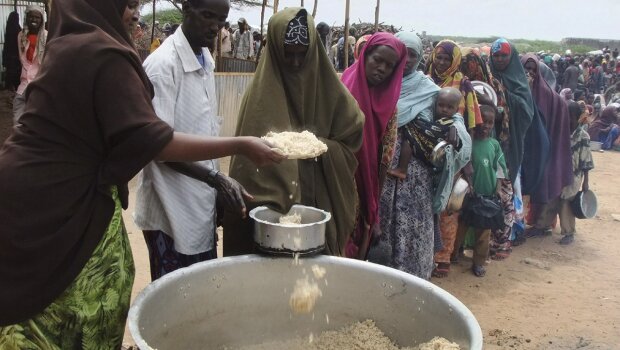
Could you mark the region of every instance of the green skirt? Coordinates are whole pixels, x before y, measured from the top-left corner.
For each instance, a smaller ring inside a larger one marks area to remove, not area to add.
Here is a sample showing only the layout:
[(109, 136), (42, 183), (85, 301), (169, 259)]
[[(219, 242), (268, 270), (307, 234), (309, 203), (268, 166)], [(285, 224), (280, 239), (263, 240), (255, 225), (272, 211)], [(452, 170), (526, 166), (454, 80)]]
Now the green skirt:
[(113, 217), (102, 239), (78, 276), (57, 299), (39, 314), (30, 319), (20, 323), (0, 328), (0, 350), (51, 349), (119, 349), (122, 343), (135, 272), (131, 250), (126, 230), (122, 218), (122, 210), (116, 187), (111, 190), (116, 205)]

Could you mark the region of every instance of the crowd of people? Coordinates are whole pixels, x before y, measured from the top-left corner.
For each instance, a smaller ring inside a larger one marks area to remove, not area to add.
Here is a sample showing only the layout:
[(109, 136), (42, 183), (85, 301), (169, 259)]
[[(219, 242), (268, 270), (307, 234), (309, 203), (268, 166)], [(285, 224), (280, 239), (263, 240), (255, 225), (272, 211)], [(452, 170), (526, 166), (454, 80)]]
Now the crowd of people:
[[(0, 348), (120, 348), (133, 284), (133, 260), (121, 213), (127, 206), (129, 180), (139, 174), (136, 209), (133, 217), (148, 246), (152, 280), (197, 262), (217, 258), (216, 227), (223, 225), (225, 257), (254, 252), (248, 211), (263, 204), (285, 214), (295, 203), (315, 207), (333, 213), (327, 225), (325, 254), (378, 262), (425, 279), (445, 277), (466, 248), (473, 248), (472, 274), (484, 277), (488, 259), (503, 260), (528, 238), (549, 234), (559, 216), (561, 244), (570, 245), (576, 237), (575, 217), (569, 205), (578, 192), (589, 190), (588, 174), (594, 167), (590, 146), (591, 139), (612, 147), (618, 140), (620, 84), (605, 76), (613, 64), (611, 57), (551, 56), (519, 53), (514, 45), (502, 37), (492, 44), (489, 56), (446, 39), (426, 49), (417, 34), (380, 32), (341, 40), (343, 45), (354, 43), (351, 63), (339, 77), (331, 51), (329, 30), (301, 8), (289, 7), (271, 16), (266, 40), (256, 52), (247, 41), (247, 22), (240, 20), (237, 33), (225, 29), (230, 5), (227, 0), (189, 0), (183, 3), (183, 21), (143, 63), (132, 40), (139, 22), (139, 0), (53, 1), (44, 59), (25, 91), (23, 112), (0, 152), (0, 286), (0, 323)], [(220, 137), (213, 57), (219, 40), (222, 50), (234, 56), (262, 52), (256, 72), (242, 100), (235, 137)], [(296, 131), (309, 130), (328, 146), (328, 152), (314, 159), (289, 161), (260, 137), (271, 131)], [(34, 12), (18, 42), (24, 42), (26, 63), (36, 61), (43, 32), (32, 30), (40, 21)], [(450, 200), (461, 183), (470, 191), (461, 207)], [(216, 158), (232, 155), (229, 176), (220, 173)], [(228, 33), (231, 46), (224, 46), (222, 30)], [(477, 89), (482, 82), (490, 91)]]
[[(211, 49), (215, 55), (219, 50), (220, 57), (248, 60), (254, 60), (258, 58), (263, 44), (262, 33), (257, 29), (252, 29), (245, 18), (239, 18), (236, 28), (231, 27), (230, 23), (226, 22), (219, 32), (218, 40), (214, 42)], [(166, 39), (174, 34), (180, 25), (179, 23), (165, 23), (161, 28), (159, 21), (154, 21), (155, 28), (152, 34), (147, 22), (139, 21), (132, 35), (132, 38), (136, 47), (143, 55), (143, 59), (156, 50)]]

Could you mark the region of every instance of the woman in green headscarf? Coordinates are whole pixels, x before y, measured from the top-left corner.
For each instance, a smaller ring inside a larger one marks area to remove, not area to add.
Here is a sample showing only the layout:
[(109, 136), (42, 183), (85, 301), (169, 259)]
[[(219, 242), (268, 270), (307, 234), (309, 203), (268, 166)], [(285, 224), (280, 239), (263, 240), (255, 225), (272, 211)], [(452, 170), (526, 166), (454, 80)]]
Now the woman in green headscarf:
[[(326, 229), (326, 254), (343, 255), (345, 244), (354, 229), (358, 199), (354, 181), (354, 175), (357, 164), (355, 152), (361, 147), (364, 117), (355, 100), (339, 80), (324, 50), (319, 49), (320, 40), (311, 17), (304, 8), (288, 8), (279, 12), (270, 19), (267, 44), (259, 63), (254, 78), (243, 99), (238, 120), (236, 135), (249, 135), (262, 136), (270, 132), (309, 130), (328, 146), (328, 151), (316, 159), (284, 161), (282, 164), (259, 169), (244, 157), (232, 157), (230, 175), (242, 184), (256, 199), (248, 205), (249, 209), (264, 205), (283, 213), (287, 212), (293, 204), (298, 203), (322, 209), (332, 213), (332, 220), (328, 222)], [(248, 219), (242, 219), (232, 213), (226, 213), (224, 221), (224, 256), (252, 253), (252, 222)]]

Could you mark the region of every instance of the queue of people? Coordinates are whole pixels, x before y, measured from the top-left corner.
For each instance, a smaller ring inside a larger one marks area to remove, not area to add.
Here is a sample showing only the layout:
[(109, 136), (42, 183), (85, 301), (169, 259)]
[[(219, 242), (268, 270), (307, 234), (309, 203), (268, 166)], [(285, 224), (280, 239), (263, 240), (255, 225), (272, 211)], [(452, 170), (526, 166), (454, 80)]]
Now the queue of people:
[[(381, 262), (424, 279), (447, 277), (452, 263), (461, 259), (463, 248), (473, 247), (472, 274), (484, 277), (487, 259), (503, 260), (528, 237), (546, 235), (559, 215), (563, 245), (575, 240), (575, 218), (567, 205), (579, 190), (588, 190), (588, 172), (594, 168), (589, 141), (617, 136), (618, 105), (610, 104), (593, 121), (587, 105), (559, 95), (545, 80), (537, 56), (519, 55), (513, 44), (502, 38), (493, 43), (489, 61), (447, 39), (434, 47), (427, 65), (420, 67), (423, 50), (420, 38), (411, 33), (373, 33), (359, 42), (352, 65), (339, 77), (328, 54), (323, 25), (316, 28), (312, 16), (303, 8), (289, 7), (270, 17), (268, 37), (254, 77), (241, 102), (235, 137), (220, 137), (212, 48), (231, 10), (227, 0), (191, 0), (183, 3), (183, 22), (143, 64), (131, 39), (138, 21), (139, 0), (52, 1), (48, 42), (38, 76), (28, 85), (23, 115), (0, 151), (0, 286), (0, 326), (1, 341), (16, 348), (120, 347), (133, 283), (133, 260), (121, 213), (128, 200), (128, 180), (141, 173), (134, 221), (143, 230), (154, 280), (179, 268), (217, 257), (215, 227), (223, 224), (225, 257), (254, 252), (248, 210), (264, 204), (285, 214), (297, 202), (333, 213), (327, 226), (325, 254), (365, 260), (381, 245), (386, 247)], [(288, 160), (259, 137), (270, 131), (310, 131), (328, 145), (328, 152), (312, 160)], [(456, 178), (465, 181), (471, 192), (461, 209), (448, 206)], [(216, 159), (232, 155), (230, 178), (219, 171)], [(537, 210), (530, 210), (532, 228), (525, 230), (524, 195)], [(473, 88), (481, 79), (495, 90), (496, 99)], [(434, 158), (434, 149), (442, 142), (444, 157)]]

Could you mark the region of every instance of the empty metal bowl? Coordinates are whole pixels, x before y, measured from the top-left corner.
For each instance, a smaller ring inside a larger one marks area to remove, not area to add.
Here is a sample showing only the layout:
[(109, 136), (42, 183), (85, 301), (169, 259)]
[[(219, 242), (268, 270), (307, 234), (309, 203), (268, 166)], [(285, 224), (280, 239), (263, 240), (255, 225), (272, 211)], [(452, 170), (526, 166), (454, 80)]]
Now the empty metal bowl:
[(442, 168), (444, 166), (445, 156), (445, 148), (449, 145), (448, 142), (444, 141), (440, 141), (433, 149), (430, 160), (433, 166), (438, 168)]
[(480, 93), (488, 96), (494, 104), (496, 107), (498, 102), (498, 98), (496, 93), (494, 89), (487, 83), (480, 81), (471, 81), (471, 83), (475, 90)]
[(456, 179), (453, 185), (453, 188), (451, 193), (445, 210), (449, 213), (454, 213), (460, 211), (467, 193), (469, 193), (469, 184), (462, 177), (460, 174)]
[[(297, 253), (302, 256), (316, 254), (322, 252), (325, 247), (325, 229), (326, 223), (332, 218), (330, 213), (316, 208), (300, 205), (293, 205), (287, 214), (283, 214), (264, 206), (258, 207), (249, 212), (250, 217), (255, 221), (254, 230), (254, 241), (258, 249), (263, 252), (270, 254), (281, 255), (292, 255)], [(297, 225), (283, 224), (278, 223), (281, 216), (294, 214), (295, 213), (301, 215), (301, 224)]]
[(588, 219), (592, 218), (596, 215), (598, 207), (597, 202), (597, 198), (593, 191), (587, 190), (589, 191), (580, 191), (571, 202), (571, 207), (576, 218), (583, 219)]

